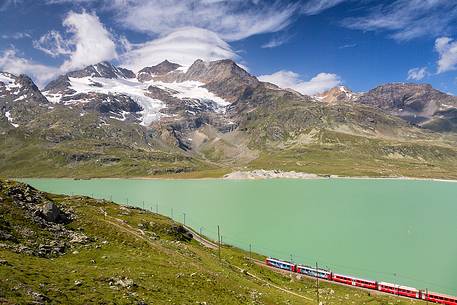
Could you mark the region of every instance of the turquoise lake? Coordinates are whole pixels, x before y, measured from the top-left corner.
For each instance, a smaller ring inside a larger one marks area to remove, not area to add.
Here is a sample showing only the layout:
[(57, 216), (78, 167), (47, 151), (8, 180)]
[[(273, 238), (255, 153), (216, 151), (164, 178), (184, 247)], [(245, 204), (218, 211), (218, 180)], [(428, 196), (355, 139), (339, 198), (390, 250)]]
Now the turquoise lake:
[(185, 212), (186, 224), (212, 238), (217, 240), (217, 224), (221, 229), (222, 241), (248, 250), (251, 243), (254, 252), (300, 263), (325, 267), (337, 272), (380, 281), (386, 281), (449, 294), (457, 296), (457, 183), (435, 181), (360, 179), (272, 180), (161, 180), (105, 179), (80, 180), (62, 179), (22, 179), (39, 189), (54, 193), (87, 195), (99, 198), (111, 199), (116, 202), (146, 208), (174, 218), (177, 222), (183, 222)]

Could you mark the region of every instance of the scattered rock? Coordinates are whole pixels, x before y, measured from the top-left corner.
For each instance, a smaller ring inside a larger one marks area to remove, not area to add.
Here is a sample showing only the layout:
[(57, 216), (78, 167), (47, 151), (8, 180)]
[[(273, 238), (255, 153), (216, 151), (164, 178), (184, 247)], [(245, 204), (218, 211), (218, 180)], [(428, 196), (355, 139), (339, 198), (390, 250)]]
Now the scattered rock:
[(37, 292), (32, 291), (28, 291), (29, 295), (31, 295), (34, 300), (40, 303), (49, 302), (50, 300), (49, 298), (44, 295)]
[(173, 225), (175, 226), (171, 226), (167, 231), (168, 234), (175, 236), (178, 241), (185, 241), (187, 242), (192, 240), (193, 236), (188, 230), (181, 225)]
[(68, 218), (66, 214), (57, 207), (54, 203), (50, 202), (47, 202), (41, 209), (42, 216), (46, 221), (56, 223), (67, 223), (69, 219)]
[(78, 286), (78, 287), (82, 285), (83, 283), (83, 281), (81, 280), (75, 280), (74, 284), (76, 285), (74, 286)]
[(126, 278), (128, 277), (124, 277), (118, 278), (120, 277), (114, 277), (116, 278), (111, 278), (108, 280), (110, 286), (118, 286), (124, 288), (128, 288), (135, 287), (137, 286), (132, 279)]

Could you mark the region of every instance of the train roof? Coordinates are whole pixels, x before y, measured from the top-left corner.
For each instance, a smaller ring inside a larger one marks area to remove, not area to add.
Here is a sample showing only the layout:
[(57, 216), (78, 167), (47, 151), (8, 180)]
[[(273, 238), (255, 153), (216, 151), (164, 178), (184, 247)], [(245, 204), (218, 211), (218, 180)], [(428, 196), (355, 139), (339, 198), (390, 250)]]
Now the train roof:
[(431, 295), (443, 297), (448, 298), (455, 300), (457, 300), (457, 296), (446, 295), (446, 294), (432, 292), (428, 291), (428, 294)]
[[(315, 271), (316, 269), (317, 268), (305, 265), (298, 264), (297, 267), (302, 268), (306, 268), (311, 269)], [(328, 270), (319, 268), (317, 270), (321, 272), (330, 273), (332, 273)]]
[(287, 261), (280, 260), (275, 258), (269, 258), (271, 257), (267, 258), (267, 260), (269, 260), (282, 263), (293, 265), (296, 265)]
[(334, 273), (334, 275), (346, 277), (357, 280), (360, 280), (368, 282), (376, 283), (376, 281), (370, 280), (359, 278), (352, 276), (341, 274)]
[(420, 291), (417, 288), (413, 287), (404, 286), (396, 284), (385, 282), (379, 282), (379, 285), (389, 286), (394, 287), (400, 289), (411, 290), (416, 291)]

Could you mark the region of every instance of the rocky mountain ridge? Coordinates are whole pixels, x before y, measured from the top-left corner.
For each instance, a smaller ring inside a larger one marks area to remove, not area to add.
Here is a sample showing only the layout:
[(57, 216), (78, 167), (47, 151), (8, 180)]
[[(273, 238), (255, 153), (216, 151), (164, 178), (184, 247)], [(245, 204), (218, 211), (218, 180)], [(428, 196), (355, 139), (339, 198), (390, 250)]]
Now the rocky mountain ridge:
[[(424, 85), (384, 85), (364, 93), (355, 93), (342, 85), (315, 97), (307, 96), (260, 81), (230, 60), (207, 62), (197, 60), (188, 68), (167, 61), (142, 69), (138, 74), (105, 62), (63, 75), (50, 82), (41, 93), (29, 78), (5, 73), (0, 74), (0, 126), (2, 134), (9, 137), (4, 143), (10, 147), (10, 154), (4, 156), (11, 159), (20, 147), (37, 145), (46, 156), (43, 160), (59, 159), (64, 168), (78, 167), (95, 161), (94, 169), (108, 170), (108, 166), (127, 166), (122, 162), (133, 162), (131, 151), (136, 151), (134, 172), (148, 174), (162, 172), (188, 172), (202, 168), (235, 167), (254, 163), (265, 155), (274, 154), (274, 158), (285, 158), (277, 153), (313, 147), (316, 151), (331, 150), (332, 157), (354, 148), (353, 140), (364, 139), (369, 158), (387, 157), (384, 151), (373, 151), (373, 141), (388, 140), (399, 144), (392, 152), (416, 160), (435, 157), (428, 145), (438, 145), (438, 152), (445, 148), (446, 161), (457, 157), (452, 147), (455, 122), (455, 98)], [(286, 170), (306, 171), (300, 164)], [(411, 145), (411, 140), (420, 152), (410, 148), (403, 150), (404, 145)], [(294, 153), (296, 162), (303, 155)], [(5, 160), (5, 169), (11, 165)], [(425, 119), (411, 120), (420, 116)]]

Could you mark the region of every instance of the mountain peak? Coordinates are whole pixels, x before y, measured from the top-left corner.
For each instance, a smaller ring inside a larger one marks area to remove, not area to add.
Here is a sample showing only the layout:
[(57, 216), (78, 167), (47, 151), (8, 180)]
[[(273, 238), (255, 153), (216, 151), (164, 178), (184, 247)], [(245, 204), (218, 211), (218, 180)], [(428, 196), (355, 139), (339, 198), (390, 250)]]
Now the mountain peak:
[(165, 60), (160, 63), (159, 64), (141, 69), (138, 73), (138, 80), (142, 82), (149, 81), (155, 76), (161, 76), (173, 71), (174, 71), (182, 66), (181, 65), (174, 63), (171, 62), (167, 60)]
[(330, 89), (320, 94), (316, 95), (316, 98), (321, 101), (328, 103), (348, 102), (355, 101), (360, 95), (361, 94), (354, 93), (352, 90), (345, 86), (341, 85), (342, 86), (337, 86)]
[(115, 78), (123, 78), (127, 79), (136, 77), (133, 71), (123, 68), (117, 67), (107, 61), (102, 61), (102, 62), (95, 64), (87, 66), (83, 69), (70, 72), (65, 75), (76, 78), (89, 77), (97, 77), (114, 79)]
[(219, 81), (235, 77), (249, 83), (253, 84), (257, 84), (258, 80), (237, 64), (237, 63), (230, 59), (225, 59), (213, 61), (206, 62), (200, 59), (198, 59), (191, 65), (186, 73), (187, 77), (188, 78), (201, 81), (207, 83), (214, 81)]

